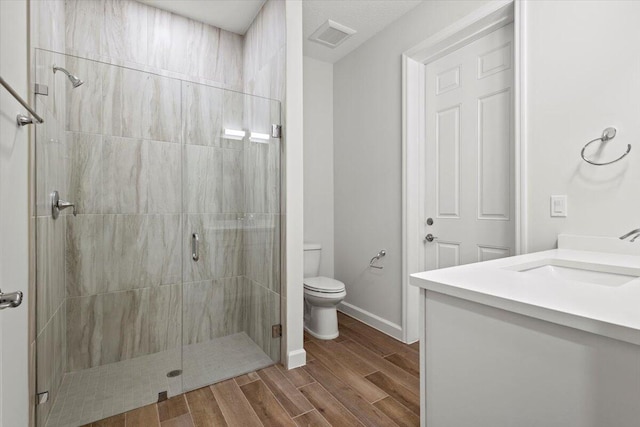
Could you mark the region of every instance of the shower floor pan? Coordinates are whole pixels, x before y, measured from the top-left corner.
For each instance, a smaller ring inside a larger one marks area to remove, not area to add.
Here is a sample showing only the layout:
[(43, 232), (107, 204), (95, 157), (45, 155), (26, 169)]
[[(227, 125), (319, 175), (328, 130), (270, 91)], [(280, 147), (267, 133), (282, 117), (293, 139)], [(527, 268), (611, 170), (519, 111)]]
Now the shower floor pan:
[(274, 364), (269, 356), (244, 333), (238, 333), (206, 342), (185, 346), (183, 354), (182, 375), (171, 378), (167, 377), (167, 373), (181, 367), (180, 358), (180, 349), (166, 351), (80, 371), (65, 374), (47, 422), (46, 427), (75, 427), (157, 402), (159, 392), (166, 391), (172, 396), (211, 384)]

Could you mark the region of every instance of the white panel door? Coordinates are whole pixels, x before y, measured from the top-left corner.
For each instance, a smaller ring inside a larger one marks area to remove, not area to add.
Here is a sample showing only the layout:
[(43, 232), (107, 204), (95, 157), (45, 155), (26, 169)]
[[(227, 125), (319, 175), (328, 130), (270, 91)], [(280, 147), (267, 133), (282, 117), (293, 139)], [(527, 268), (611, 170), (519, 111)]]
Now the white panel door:
[[(513, 23), (491, 33), (427, 65), (426, 70), (426, 83), (425, 212), (425, 233), (435, 237), (432, 241), (425, 240), (426, 270), (500, 258), (513, 255), (515, 248), (514, 208), (515, 204), (514, 190), (513, 71)], [(427, 224), (427, 218), (431, 218), (432, 224)]]

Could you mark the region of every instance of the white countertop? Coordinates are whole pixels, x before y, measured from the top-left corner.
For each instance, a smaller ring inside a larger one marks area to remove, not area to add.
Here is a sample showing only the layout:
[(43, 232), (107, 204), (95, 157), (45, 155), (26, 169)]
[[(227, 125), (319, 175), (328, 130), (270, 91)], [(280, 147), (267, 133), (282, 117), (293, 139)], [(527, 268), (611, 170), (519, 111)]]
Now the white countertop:
[[(508, 268), (519, 265), (550, 259), (557, 259), (608, 266), (622, 269), (640, 269), (640, 243), (633, 244), (612, 239), (604, 239), (565, 235), (559, 237), (559, 249), (533, 253), (490, 261), (413, 274), (410, 279), (411, 284), (425, 289), (582, 330), (635, 344), (640, 346), (640, 277), (618, 286), (609, 286), (551, 277), (544, 279)], [(598, 252), (593, 249), (603, 250)]]

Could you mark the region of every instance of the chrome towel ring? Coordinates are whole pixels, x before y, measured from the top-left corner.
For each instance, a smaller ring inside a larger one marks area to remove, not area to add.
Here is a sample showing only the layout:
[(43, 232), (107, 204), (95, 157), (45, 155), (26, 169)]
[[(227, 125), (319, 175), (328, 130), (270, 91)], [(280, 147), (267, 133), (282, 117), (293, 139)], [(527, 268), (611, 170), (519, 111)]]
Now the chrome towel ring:
[(616, 128), (612, 127), (607, 127), (603, 132), (601, 137), (594, 139), (590, 141), (582, 148), (581, 152), (581, 156), (584, 161), (590, 164), (597, 166), (602, 166), (611, 164), (619, 161), (628, 155), (631, 150), (631, 145), (628, 143), (626, 152), (618, 158), (608, 162), (602, 163), (595, 162), (586, 158), (585, 155), (585, 151), (589, 145), (597, 141), (600, 141), (604, 143), (607, 142), (615, 137), (617, 132)]

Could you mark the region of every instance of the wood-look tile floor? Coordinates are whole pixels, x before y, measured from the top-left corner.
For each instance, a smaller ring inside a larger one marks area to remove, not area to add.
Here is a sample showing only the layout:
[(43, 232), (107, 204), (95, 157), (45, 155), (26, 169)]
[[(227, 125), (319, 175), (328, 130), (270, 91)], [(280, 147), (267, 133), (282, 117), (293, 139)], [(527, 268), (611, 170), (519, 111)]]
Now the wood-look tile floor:
[(177, 396), (160, 403), (144, 407), (90, 424), (93, 427), (128, 427), (249, 426), (419, 426), (419, 357), (417, 344), (405, 345), (354, 319), (339, 313), (340, 337), (330, 341), (317, 340), (305, 333), (305, 348), (307, 352), (307, 366), (287, 371), (280, 364)]

